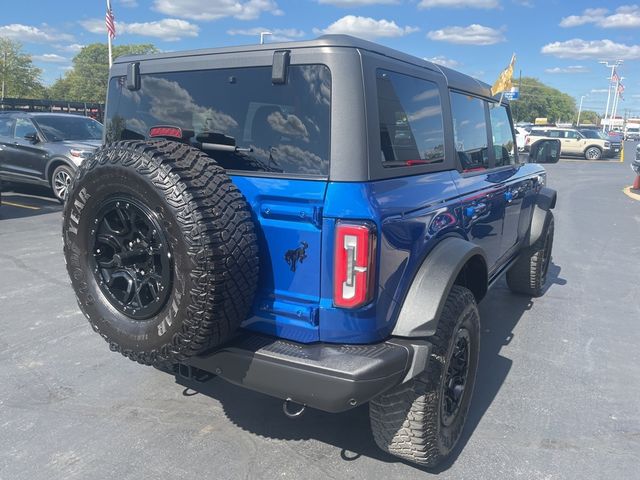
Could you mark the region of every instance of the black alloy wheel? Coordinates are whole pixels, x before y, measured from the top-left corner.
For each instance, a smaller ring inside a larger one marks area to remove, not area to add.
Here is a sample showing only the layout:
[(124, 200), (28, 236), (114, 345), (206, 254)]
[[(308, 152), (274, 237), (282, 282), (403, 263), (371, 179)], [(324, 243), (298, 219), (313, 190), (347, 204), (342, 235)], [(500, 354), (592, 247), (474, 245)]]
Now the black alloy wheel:
[(172, 273), (172, 257), (166, 237), (156, 215), (147, 207), (133, 198), (116, 197), (109, 199), (99, 208), (91, 238), (92, 251), (91, 266), (101, 291), (115, 309), (133, 319), (142, 320), (152, 317), (160, 311), (165, 304), (171, 289)]
[(469, 370), (470, 346), (470, 335), (466, 328), (460, 327), (457, 331), (453, 343), (453, 347), (444, 379), (441, 412), (441, 420), (444, 426), (448, 426), (452, 424), (459, 412), (467, 382)]

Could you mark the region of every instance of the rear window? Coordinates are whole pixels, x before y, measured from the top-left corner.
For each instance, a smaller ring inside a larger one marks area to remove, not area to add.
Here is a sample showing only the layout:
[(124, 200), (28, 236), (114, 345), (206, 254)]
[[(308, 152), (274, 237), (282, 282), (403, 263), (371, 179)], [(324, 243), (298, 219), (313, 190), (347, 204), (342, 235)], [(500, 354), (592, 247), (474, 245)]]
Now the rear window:
[[(107, 104), (106, 141), (149, 138), (150, 128), (161, 126), (180, 127), (183, 132), (183, 139), (206, 152), (225, 168), (231, 170), (266, 172), (277, 174), (316, 175), (327, 176), (329, 171), (331, 78), (329, 69), (323, 65), (298, 65), (289, 67), (287, 84), (274, 85), (271, 80), (271, 67), (259, 67), (150, 74), (141, 75), (141, 89), (137, 91), (127, 90), (124, 77), (113, 77), (110, 82)], [(238, 147), (234, 151), (221, 145)]]
[(377, 92), (382, 164), (387, 167), (407, 166), (442, 163), (444, 159), (444, 139), (442, 109), (438, 86), (433, 82), (384, 70), (377, 70)]

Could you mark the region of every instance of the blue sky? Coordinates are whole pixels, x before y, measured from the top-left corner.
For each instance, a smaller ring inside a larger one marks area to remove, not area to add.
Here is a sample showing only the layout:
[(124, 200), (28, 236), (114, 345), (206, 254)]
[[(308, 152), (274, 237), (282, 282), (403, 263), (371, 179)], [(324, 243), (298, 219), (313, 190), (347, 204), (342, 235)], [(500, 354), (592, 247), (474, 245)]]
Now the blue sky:
[[(119, 32), (115, 43), (153, 43), (162, 50), (176, 50), (256, 43), (261, 29), (273, 32), (273, 40), (314, 38), (324, 32), (347, 33), (364, 37), (417, 56), (436, 60), (491, 83), (507, 64), (513, 51), (517, 54), (516, 75), (521, 69), (523, 76), (533, 76), (576, 97), (588, 95), (584, 100), (584, 108), (604, 111), (608, 70), (597, 61), (623, 58), (625, 63), (619, 68), (626, 90), (618, 111), (628, 110), (640, 115), (640, 3), (593, 0), (570, 1), (566, 0), (111, 0)], [(105, 0), (22, 0), (18, 2), (5, 2), (0, 19), (0, 35), (20, 40), (44, 71), (43, 80), (49, 84), (63, 74), (81, 45), (105, 40), (104, 27)]]

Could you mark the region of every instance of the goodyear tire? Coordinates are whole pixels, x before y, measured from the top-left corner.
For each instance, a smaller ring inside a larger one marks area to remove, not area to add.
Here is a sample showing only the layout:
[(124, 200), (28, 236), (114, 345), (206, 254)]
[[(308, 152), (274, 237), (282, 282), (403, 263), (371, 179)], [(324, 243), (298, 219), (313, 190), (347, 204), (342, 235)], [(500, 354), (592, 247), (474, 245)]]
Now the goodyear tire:
[(468, 413), (474, 387), (479, 358), (480, 330), (479, 314), (473, 294), (466, 288), (454, 285), (446, 300), (435, 335), (429, 338), (432, 348), (426, 370), (407, 382), (389, 390), (370, 401), (370, 421), (375, 442), (383, 450), (395, 456), (426, 467), (434, 467), (442, 463), (448, 458), (460, 439)]
[(182, 361), (226, 340), (247, 316), (255, 293), (258, 271), (258, 253), (255, 229), (246, 201), (222, 168), (212, 159), (197, 149), (175, 142), (162, 140), (153, 142), (125, 141), (106, 145), (82, 164), (69, 191), (63, 214), (63, 241), (67, 268), (80, 307), (92, 326), (109, 344), (111, 349), (143, 364), (161, 367)]

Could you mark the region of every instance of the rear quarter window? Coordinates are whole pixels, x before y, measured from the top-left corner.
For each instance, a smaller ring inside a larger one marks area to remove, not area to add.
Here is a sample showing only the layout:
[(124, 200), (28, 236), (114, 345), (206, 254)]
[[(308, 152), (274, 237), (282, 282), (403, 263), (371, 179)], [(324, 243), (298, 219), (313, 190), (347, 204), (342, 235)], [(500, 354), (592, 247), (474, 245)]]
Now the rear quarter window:
[(376, 75), (378, 110), (382, 163), (384, 167), (397, 167), (444, 163), (444, 138), (442, 108), (439, 89), (436, 83), (426, 80), (385, 70), (378, 69)]
[[(331, 89), (331, 76), (328, 67), (321, 65), (294, 65), (289, 67), (287, 84), (273, 85), (271, 79), (271, 67), (260, 67), (146, 74), (141, 76), (141, 88), (137, 91), (128, 91), (123, 77), (115, 77), (110, 80), (107, 104), (106, 133), (107, 142), (125, 139), (147, 139), (151, 128), (158, 126), (170, 126), (182, 128), (184, 140), (206, 152), (226, 169), (281, 174), (327, 176), (329, 172)], [(234, 145), (240, 148), (236, 152), (211, 149), (206, 145)]]

